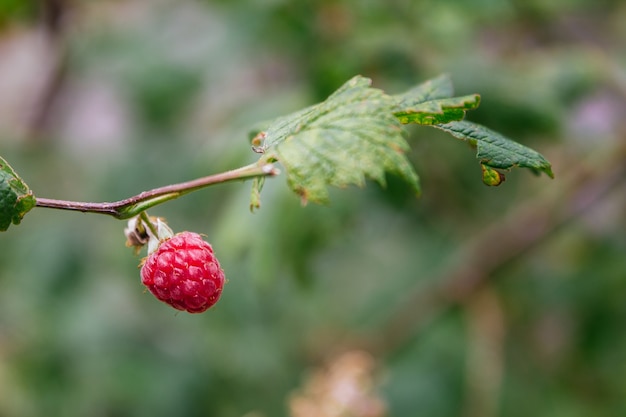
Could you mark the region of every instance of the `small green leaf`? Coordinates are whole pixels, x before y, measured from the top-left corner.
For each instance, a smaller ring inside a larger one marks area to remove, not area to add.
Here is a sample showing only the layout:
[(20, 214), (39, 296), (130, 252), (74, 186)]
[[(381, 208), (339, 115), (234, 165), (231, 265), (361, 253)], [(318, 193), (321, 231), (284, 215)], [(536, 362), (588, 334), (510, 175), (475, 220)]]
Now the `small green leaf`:
[(20, 223), (24, 215), (36, 205), (36, 201), (31, 190), (4, 159), (0, 156), (0, 231), (6, 231), (12, 223), (16, 225)]
[(467, 110), (472, 110), (478, 107), (480, 103), (480, 96), (475, 94), (458, 97), (452, 97), (453, 93), (452, 83), (447, 75), (443, 75), (419, 85), (402, 94), (394, 96), (397, 104), (394, 114), (402, 124), (414, 123), (424, 125), (440, 124), (463, 119)]
[(409, 148), (401, 125), (393, 114), (396, 103), (394, 99), (377, 89), (371, 88), (369, 79), (357, 76), (347, 82), (323, 102), (277, 119), (263, 132), (255, 132), (252, 149), (261, 153), (268, 162), (278, 161), (285, 167), (289, 187), (302, 197), (303, 202), (311, 201), (321, 203), (328, 201), (328, 185), (343, 187), (353, 184), (363, 186), (367, 177), (385, 185), (385, 172), (394, 173), (403, 178), (419, 193), (418, 177), (405, 155)]
[(464, 119), (466, 110), (472, 110), (478, 107), (480, 103), (480, 96), (476, 94), (458, 97), (432, 100), (421, 103), (414, 106), (395, 111), (394, 114), (402, 124), (414, 123), (424, 125), (430, 125), (446, 123)]
[(426, 81), (412, 88), (404, 93), (393, 96), (397, 104), (398, 108), (410, 108), (429, 101), (440, 99), (450, 98), (454, 95), (452, 82), (449, 76), (445, 74)]
[(500, 134), (480, 125), (466, 121), (456, 121), (445, 124), (435, 125), (433, 126), (449, 133), (455, 137), (466, 141), (477, 148), (476, 158), (484, 165), (492, 168), (509, 170), (514, 167), (519, 167), (528, 168), (538, 174), (543, 172), (553, 179), (554, 175), (551, 169), (551, 164), (538, 152), (507, 138)]
[(489, 186), (498, 186), (505, 181), (505, 175), (494, 169), (484, 164), (481, 164), (482, 174), (483, 183)]

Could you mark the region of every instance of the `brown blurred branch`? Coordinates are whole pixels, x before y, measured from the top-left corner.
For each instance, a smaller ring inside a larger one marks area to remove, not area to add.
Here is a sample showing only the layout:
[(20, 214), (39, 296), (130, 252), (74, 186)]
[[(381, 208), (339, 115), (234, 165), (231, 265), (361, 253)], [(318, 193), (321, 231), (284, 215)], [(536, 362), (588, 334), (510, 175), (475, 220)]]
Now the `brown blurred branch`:
[(610, 157), (594, 158), (585, 164), (569, 164), (572, 168), (566, 177), (546, 186), (546, 190), (541, 196), (515, 208), (504, 217), (462, 246), (456, 254), (445, 261), (446, 266), (436, 277), (434, 286), (424, 289), (422, 283), (418, 284), (413, 292), (400, 302), (373, 337), (369, 338), (365, 344), (376, 354), (388, 353), (402, 346), (432, 320), (472, 297), (476, 292), (498, 276), (496, 272), (525, 254), (547, 239), (562, 227), (574, 220), (618, 190), (624, 191), (626, 184), (626, 150), (613, 151)]
[(487, 287), (480, 291), (466, 303), (467, 321), (467, 349), (465, 394), (463, 410), (466, 417), (490, 417), (498, 415), (498, 404), (502, 387), (504, 368), (505, 319), (502, 304), (496, 291)]
[(39, 22), (46, 36), (48, 45), (52, 53), (48, 65), (48, 73), (46, 76), (46, 84), (42, 89), (31, 119), (30, 118), (29, 128), (32, 137), (37, 137), (39, 133), (45, 131), (46, 126), (49, 122), (51, 112), (56, 99), (63, 87), (66, 75), (67, 63), (67, 55), (64, 36), (65, 28), (65, 23), (67, 18), (69, 6), (67, 0), (39, 0), (40, 14)]
[(64, 20), (68, 6), (66, 0), (40, 0), (41, 10), (41, 20), (46, 29), (54, 36), (56, 36), (62, 32)]

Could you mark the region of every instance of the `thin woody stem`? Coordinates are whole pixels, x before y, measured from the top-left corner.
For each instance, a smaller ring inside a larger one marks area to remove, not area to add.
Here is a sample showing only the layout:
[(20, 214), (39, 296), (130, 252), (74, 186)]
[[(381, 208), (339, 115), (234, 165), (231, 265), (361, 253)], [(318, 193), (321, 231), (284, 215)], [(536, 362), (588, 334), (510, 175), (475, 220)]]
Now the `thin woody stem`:
[(237, 169), (204, 177), (189, 181), (165, 186), (146, 191), (132, 197), (119, 201), (98, 203), (61, 200), (42, 198), (36, 198), (36, 206), (40, 207), (109, 215), (118, 219), (125, 219), (133, 217), (154, 206), (200, 189), (217, 184), (237, 180), (243, 180), (252, 178), (278, 175), (279, 171), (271, 162), (261, 165), (255, 163)]

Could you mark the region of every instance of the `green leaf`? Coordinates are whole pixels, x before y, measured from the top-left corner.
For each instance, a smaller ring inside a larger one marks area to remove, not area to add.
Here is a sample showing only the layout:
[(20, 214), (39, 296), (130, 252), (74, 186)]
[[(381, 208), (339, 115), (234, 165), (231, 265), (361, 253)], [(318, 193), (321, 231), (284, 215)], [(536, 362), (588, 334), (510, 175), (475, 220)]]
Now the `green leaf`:
[(385, 172), (394, 173), (403, 178), (419, 193), (418, 177), (405, 154), (410, 149), (404, 137), (404, 132), (401, 125), (393, 113), (396, 103), (394, 99), (381, 91), (370, 87), (371, 80), (356, 75), (323, 102), (275, 120), (264, 132), (256, 133), (253, 142), (253, 150), (264, 154), (263, 158), (270, 162), (278, 161), (285, 167), (289, 187), (302, 197), (303, 202), (311, 201), (321, 203), (328, 202), (328, 185), (343, 187), (353, 184), (363, 186), (367, 177), (385, 185)]
[(31, 190), (4, 159), (0, 156), (0, 231), (6, 231), (12, 223), (16, 225), (20, 223), (24, 215), (36, 205), (36, 201)]
[(484, 164), (481, 164), (482, 174), (483, 183), (489, 186), (499, 186), (506, 179), (504, 174)]
[(466, 141), (477, 148), (477, 152), (476, 156), (480, 163), (490, 168), (503, 169), (507, 170), (516, 167), (528, 168), (538, 174), (543, 172), (553, 179), (554, 175), (551, 169), (551, 164), (539, 153), (534, 150), (509, 139), (498, 133), (478, 124), (466, 121), (456, 121), (450, 123), (437, 125), (433, 126), (451, 134), (455, 137)]
[(415, 106), (398, 110), (394, 114), (402, 124), (414, 123), (422, 125), (430, 125), (446, 123), (464, 119), (466, 111), (476, 109), (480, 103), (480, 96), (477, 94), (463, 96), (445, 99), (440, 99), (428, 101)]
[(467, 95), (459, 97), (452, 97), (453, 93), (452, 84), (448, 76), (443, 75), (419, 85), (402, 94), (394, 96), (397, 102), (394, 114), (402, 124), (414, 123), (424, 125), (434, 125), (463, 119), (467, 110), (472, 110), (478, 107), (480, 103), (480, 96), (476, 94)]
[(401, 94), (395, 95), (394, 98), (396, 100), (398, 108), (406, 108), (413, 107), (425, 102), (440, 99), (451, 98), (453, 95), (453, 87), (452, 82), (449, 76), (445, 74), (426, 81)]

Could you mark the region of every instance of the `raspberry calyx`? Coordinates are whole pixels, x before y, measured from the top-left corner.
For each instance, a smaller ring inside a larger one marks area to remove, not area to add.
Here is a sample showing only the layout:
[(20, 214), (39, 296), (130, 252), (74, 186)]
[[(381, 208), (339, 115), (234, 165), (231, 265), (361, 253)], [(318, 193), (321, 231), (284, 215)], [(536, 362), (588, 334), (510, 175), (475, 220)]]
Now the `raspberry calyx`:
[(141, 278), (142, 282), (156, 298), (170, 305), (176, 309), (186, 311), (190, 313), (200, 313), (205, 311), (216, 303), (220, 298), (225, 280), (224, 274), (210, 244), (203, 240), (199, 234), (185, 231), (163, 240), (158, 247), (143, 260), (141, 268)]

